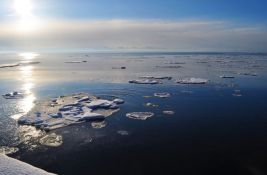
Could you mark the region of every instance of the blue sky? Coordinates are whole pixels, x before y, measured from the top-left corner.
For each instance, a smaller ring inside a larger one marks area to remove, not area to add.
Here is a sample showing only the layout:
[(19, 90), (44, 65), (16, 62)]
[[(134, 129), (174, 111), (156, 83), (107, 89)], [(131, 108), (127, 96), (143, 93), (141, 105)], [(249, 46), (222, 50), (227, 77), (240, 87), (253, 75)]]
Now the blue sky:
[[(39, 39), (40, 48), (47, 48), (55, 43), (54, 48), (63, 47), (69, 47), (103, 49), (114, 49), (118, 48), (135, 49), (146, 49), (151, 48), (160, 50), (197, 51), (266, 51), (267, 47), (261, 46), (267, 43), (266, 33), (267, 21), (267, 1), (261, 0), (154, 0), (152, 1), (146, 0), (42, 0), (30, 0), (34, 6), (31, 12), (43, 25), (39, 29), (39, 34), (47, 36), (45, 39), (41, 37), (36, 37), (37, 33), (31, 32), (25, 33), (16, 39), (12, 33), (5, 34), (6, 30), (0, 29), (0, 40), (1, 48), (16, 47), (31, 47), (28, 41), (35, 42)], [(0, 0), (0, 27), (5, 28), (11, 27), (10, 23), (15, 23), (19, 20), (19, 16), (14, 15), (13, 4), (13, 0)], [(64, 30), (66, 35), (53, 40), (57, 30)], [(129, 40), (134, 39), (135, 43), (126, 42), (127, 38), (126, 36), (133, 35), (134, 38), (129, 37)], [(143, 41), (141, 37), (146, 36), (151, 35)], [(70, 42), (78, 42), (81, 44), (74, 45)], [(107, 36), (101, 38), (100, 33)], [(87, 36), (81, 37), (80, 32)], [(96, 40), (94, 46), (92, 39)], [(157, 37), (157, 44), (154, 43)], [(172, 39), (176, 37), (176, 42)], [(88, 41), (83, 39), (88, 37)], [(151, 28), (152, 25), (157, 28)], [(100, 29), (101, 33), (96, 31)], [(109, 30), (110, 25), (113, 27)], [(77, 24), (76, 28), (73, 24)], [(91, 32), (87, 32), (89, 28)], [(69, 43), (65, 45), (62, 43)]]
[(39, 0), (39, 5), (37, 5), (40, 14), (46, 16), (50, 16), (66, 18), (86, 19), (105, 18), (103, 19), (116, 18), (149, 19), (171, 19), (198, 18), (217, 19), (230, 20), (246, 22), (260, 22), (267, 23), (267, 0), (155, 0), (151, 1), (147, 0), (74, 0)]

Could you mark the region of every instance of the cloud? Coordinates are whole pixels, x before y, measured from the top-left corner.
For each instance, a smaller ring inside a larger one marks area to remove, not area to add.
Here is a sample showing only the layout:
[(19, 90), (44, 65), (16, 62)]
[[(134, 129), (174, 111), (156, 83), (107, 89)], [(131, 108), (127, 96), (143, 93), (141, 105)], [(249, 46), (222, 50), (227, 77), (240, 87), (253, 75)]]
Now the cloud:
[(37, 29), (28, 33), (19, 32), (15, 24), (0, 24), (0, 49), (4, 47), (9, 48), (13, 50), (18, 49), (44, 50), (55, 49), (96, 49), (119, 50), (155, 50), (178, 51), (236, 51), (259, 52), (267, 52), (267, 30), (263, 27), (252, 26), (246, 27), (235, 26), (234, 23), (222, 21), (207, 21), (203, 20), (187, 21), (141, 20), (110, 20), (86, 21), (48, 20)]

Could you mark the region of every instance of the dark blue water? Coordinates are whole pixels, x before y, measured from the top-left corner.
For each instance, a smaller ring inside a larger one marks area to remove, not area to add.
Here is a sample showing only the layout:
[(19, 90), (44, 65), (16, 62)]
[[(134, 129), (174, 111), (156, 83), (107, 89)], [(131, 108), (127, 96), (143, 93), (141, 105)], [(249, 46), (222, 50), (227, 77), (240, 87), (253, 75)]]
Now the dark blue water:
[[(51, 172), (59, 174), (90, 174), (97, 175), (116, 174), (145, 175), (149, 174), (216, 175), (256, 175), (267, 174), (267, 90), (266, 55), (252, 54), (230, 54), (154, 53), (121, 53), (119, 54), (103, 54), (90, 56), (82, 54), (71, 56), (61, 55), (43, 56), (41, 65), (34, 65), (30, 67), (0, 70), (1, 78), (0, 94), (23, 89), (30, 90), (37, 100), (41, 100), (79, 92), (87, 92), (100, 97), (106, 98), (117, 97), (125, 100), (125, 104), (121, 105), (121, 110), (106, 119), (107, 127), (100, 129), (93, 129), (90, 123), (85, 123), (51, 131), (63, 137), (63, 144), (55, 148), (40, 145), (37, 137), (25, 141), (21, 135), (21, 128), (11, 116), (25, 110), (20, 100), (6, 100), (0, 97), (0, 146), (18, 147), (19, 151), (11, 156)], [(127, 84), (128, 80), (136, 78), (141, 75), (169, 75), (175, 78), (184, 77), (194, 77), (207, 78), (212, 81), (205, 85), (177, 85), (173, 80), (160, 85), (139, 85)], [(133, 120), (126, 117), (127, 112), (154, 112), (155, 116), (145, 121)], [(170, 62), (185, 62), (181, 69), (159, 69), (155, 66), (164, 66)], [(82, 65), (65, 65), (63, 61), (70, 61), (75, 58), (89, 61)], [(163, 99), (152, 96), (156, 92), (168, 92), (172, 94), (170, 98)], [(236, 79), (222, 79), (218, 76), (223, 75), (234, 75)], [(126, 66), (127, 70), (112, 70), (112, 66)], [(239, 73), (254, 72), (259, 76), (249, 76), (239, 75)], [(163, 114), (164, 109), (174, 111), (175, 115), (167, 115)], [(242, 97), (232, 96), (235, 90), (241, 90)], [(159, 107), (146, 107), (145, 103), (153, 103)], [(128, 135), (121, 135), (117, 131), (123, 131)], [(150, 98), (144, 98), (144, 96), (151, 96)], [(107, 59), (110, 55), (113, 59)], [(28, 84), (34, 84), (33, 88)]]
[[(209, 85), (152, 85), (152, 86), (121, 84), (60, 83), (41, 87), (35, 92), (38, 98), (50, 97), (77, 92), (89, 92), (102, 97), (113, 95), (125, 99), (126, 103), (122, 106), (120, 111), (107, 119), (108, 126), (100, 130), (92, 129), (89, 123), (69, 127), (57, 130), (56, 134), (62, 134), (64, 142), (62, 146), (57, 148), (40, 147), (30, 151), (22, 146), (20, 152), (16, 153), (15, 157), (34, 165), (59, 174), (187, 174), (245, 174), (266, 173), (267, 146), (267, 121), (266, 100), (267, 96), (266, 89), (256, 88), (241, 88), (242, 97), (236, 97), (232, 96), (234, 88), (220, 88)], [(131, 120), (125, 117), (126, 112), (149, 111), (156, 113), (154, 117), (146, 121)], [(142, 96), (152, 96), (156, 92), (171, 92), (172, 98), (162, 99), (154, 97), (146, 98)], [(163, 115), (162, 110), (173, 110), (176, 114), (172, 116)], [(158, 104), (160, 107), (153, 108), (143, 106), (147, 102)], [(124, 136), (117, 134), (119, 130), (127, 131), (129, 135)], [(182, 91), (193, 91), (186, 94)]]

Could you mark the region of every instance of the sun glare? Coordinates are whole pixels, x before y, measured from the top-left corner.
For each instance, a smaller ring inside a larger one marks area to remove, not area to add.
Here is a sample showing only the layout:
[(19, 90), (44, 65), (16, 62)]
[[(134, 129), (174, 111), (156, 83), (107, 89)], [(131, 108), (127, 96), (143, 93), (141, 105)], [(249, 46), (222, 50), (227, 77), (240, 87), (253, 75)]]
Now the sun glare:
[(33, 8), (31, 0), (15, 0), (14, 3), (14, 7), (15, 11), (17, 14), (18, 15), (21, 17), (33, 16), (32, 15), (32, 10)]
[(35, 31), (38, 28), (40, 28), (40, 24), (41, 25), (39, 20), (33, 13), (33, 8), (34, 8), (33, 4), (31, 0), (14, 0), (13, 3), (14, 1), (13, 7), (15, 15), (17, 16), (19, 20), (18, 23), (18, 28), (17, 28), (19, 32), (27, 33)]

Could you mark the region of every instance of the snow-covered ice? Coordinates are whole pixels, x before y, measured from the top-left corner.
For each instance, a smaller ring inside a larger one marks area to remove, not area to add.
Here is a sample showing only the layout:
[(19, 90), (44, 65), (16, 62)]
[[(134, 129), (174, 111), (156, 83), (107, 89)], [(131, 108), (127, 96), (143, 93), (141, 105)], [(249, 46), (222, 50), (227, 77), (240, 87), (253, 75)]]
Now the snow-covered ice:
[(221, 76), (220, 77), (220, 78), (231, 79), (236, 78), (234, 76), (228, 75), (223, 75)]
[(25, 97), (22, 95), (24, 94), (16, 91), (14, 92), (13, 92), (1, 95), (4, 97), (2, 98), (9, 99), (17, 99)]
[(157, 80), (149, 79), (140, 79), (138, 80), (130, 80), (129, 83), (138, 84), (161, 84), (163, 83)]
[(163, 98), (167, 98), (171, 97), (171, 94), (166, 92), (162, 92), (164, 93), (154, 93), (154, 96), (157, 97)]
[(11, 147), (3, 146), (1, 147), (0, 148), (0, 154), (8, 155), (10, 154), (17, 153), (15, 152), (19, 151), (19, 149), (15, 147)]
[(126, 136), (129, 135), (129, 132), (124, 130), (121, 130), (117, 131), (118, 134), (122, 136)]
[(154, 113), (150, 112), (134, 112), (130, 113), (128, 113), (127, 112), (126, 117), (133, 119), (140, 120), (148, 120), (146, 119), (150, 118), (154, 116)]
[(0, 68), (8, 68), (20, 66), (20, 64), (18, 63), (14, 63), (12, 64), (0, 64)]
[(71, 64), (80, 63), (86, 63), (88, 61), (66, 61), (68, 62), (64, 62), (67, 63)]
[(46, 135), (44, 137), (40, 139), (40, 143), (43, 145), (51, 147), (58, 147), (62, 145), (63, 143), (63, 141), (62, 136), (58, 135), (57, 135), (54, 133)]
[(163, 111), (163, 114), (168, 115), (174, 115), (176, 113), (173, 111)]
[(158, 80), (156, 79), (161, 80), (171, 80), (172, 78), (173, 77), (165, 76), (141, 76), (138, 78), (151, 79), (155, 79)]
[(3, 175), (54, 175), (43, 170), (32, 166), (28, 164), (12, 158), (6, 156), (2, 154), (0, 154), (0, 174)]
[(112, 101), (101, 99), (99, 99), (94, 96), (90, 95), (86, 93), (82, 93), (78, 94), (75, 94), (67, 96), (62, 96), (56, 99), (49, 100), (36, 102), (34, 108), (27, 114), (19, 119), (18, 123), (22, 125), (32, 125), (43, 130), (48, 131), (64, 127), (73, 124), (77, 124), (82, 122), (103, 121), (107, 117), (111, 115), (119, 110), (119, 104), (121, 104), (125, 101), (121, 99), (115, 99)]
[(208, 83), (208, 80), (207, 79), (199, 78), (187, 78), (183, 79), (180, 79), (176, 80), (176, 83), (183, 84), (204, 84)]
[(103, 128), (107, 126), (107, 122), (105, 121), (99, 121), (101, 122), (96, 121), (94, 122), (92, 122), (91, 125), (94, 129), (99, 129)]

